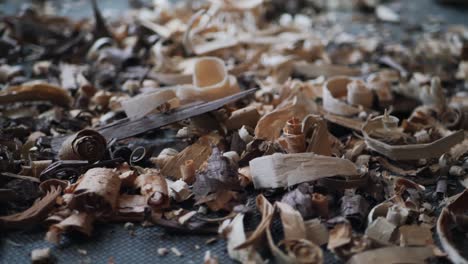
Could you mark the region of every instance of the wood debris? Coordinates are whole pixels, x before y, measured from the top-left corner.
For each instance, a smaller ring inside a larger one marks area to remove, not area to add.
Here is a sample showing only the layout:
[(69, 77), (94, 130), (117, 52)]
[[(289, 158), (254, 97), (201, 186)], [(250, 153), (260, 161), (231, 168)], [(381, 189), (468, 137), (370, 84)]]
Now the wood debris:
[(180, 170), (180, 166), (184, 164), (188, 160), (193, 160), (193, 165), (196, 170), (206, 161), (211, 154), (212, 149), (211, 144), (216, 145), (219, 143), (220, 137), (215, 134), (206, 135), (202, 137), (195, 143), (189, 146), (166, 162), (160, 171), (165, 175), (178, 179), (182, 177)]
[(18, 86), (13, 86), (5, 90), (0, 93), (0, 104), (6, 104), (27, 101), (41, 101), (46, 100), (58, 105), (65, 107), (69, 107), (72, 101), (72, 99), (67, 91), (66, 91), (60, 87), (48, 84), (47, 83), (33, 82), (34, 83), (29, 83)]
[(158, 248), (157, 251), (158, 255), (163, 256), (167, 255), (169, 252), (170, 251), (166, 248)]
[(416, 247), (412, 248), (406, 247), (384, 247), (378, 249), (366, 251), (362, 253), (354, 255), (348, 262), (352, 264), (357, 263), (376, 263), (389, 261), (391, 263), (399, 263), (403, 262), (412, 263), (424, 263), (430, 258), (435, 256), (433, 250), (429, 247)]
[(141, 195), (145, 197), (147, 205), (154, 210), (158, 210), (169, 207), (170, 200), (169, 195), (169, 191), (166, 179), (158, 171), (152, 170), (147, 170), (142, 174), (138, 176), (134, 182), (136, 188), (140, 190)]
[(178, 257), (182, 257), (184, 255), (175, 247), (171, 247), (171, 249), (170, 249), (174, 254), (175, 255)]
[(291, 186), (299, 183), (317, 180), (324, 177), (343, 176), (347, 176), (354, 177), (358, 176), (357, 170), (353, 163), (348, 160), (337, 158), (318, 155), (312, 153), (284, 154), (275, 153), (275, 154), (254, 159), (250, 163), (250, 170), (255, 188), (274, 188)]
[(117, 201), (120, 189), (121, 181), (116, 172), (112, 169), (100, 168), (95, 168), (87, 171), (82, 177), (74, 188), (73, 187), (72, 197), (70, 201), (70, 207), (73, 209), (96, 212), (103, 213), (109, 213), (115, 210), (117, 206)]
[[(379, 217), (367, 227), (366, 231), (366, 235), (370, 238), (379, 242), (385, 245), (386, 244), (390, 244), (395, 230), (396, 230), (396, 226), (388, 221), (386, 218), (380, 217)], [(402, 245), (406, 245), (404, 244), (402, 243)]]
[(3, 229), (10, 228), (23, 228), (27, 226), (35, 225), (47, 217), (47, 216), (52, 210), (56, 202), (57, 197), (59, 196), (62, 190), (62, 186), (52, 186), (45, 196), (35, 202), (31, 207), (26, 210), (22, 212), (10, 215), (0, 217), (0, 226)]
[(145, 116), (152, 113), (157, 112), (166, 112), (172, 109), (177, 108), (180, 104), (179, 100), (176, 95), (175, 92), (169, 89), (148, 94), (142, 94), (129, 99), (122, 102), (122, 106), (127, 116), (131, 119), (137, 119)]
[(388, 124), (387, 118), (395, 118), (393, 117), (388, 117), (384, 115), (370, 120), (363, 126), (362, 131), (365, 137), (366, 143), (368, 147), (380, 153), (385, 156), (395, 160), (412, 160), (426, 158), (435, 158), (449, 151), (450, 149), (464, 140), (464, 134), (462, 130), (445, 133), (445, 136), (430, 143), (399, 145), (390, 145), (372, 137), (371, 134), (380, 133), (383, 137), (387, 133), (392, 133), (390, 127), (393, 126), (393, 132), (399, 133), (395, 130), (399, 120), (396, 120), (396, 123)]
[[(136, 240), (137, 224), (149, 228), (156, 225), (165, 237), (178, 242), (180, 233), (191, 236), (210, 235), (190, 249), (199, 250), (225, 238), (226, 252), (205, 250), (203, 262), (209, 264), (224, 262), (227, 257), (242, 263), (324, 263), (334, 257), (345, 263), (418, 263), (446, 258), (455, 263), (468, 262), (462, 243), (468, 231), (467, 201), (468, 171), (468, 141), (465, 136), (468, 125), (468, 29), (463, 26), (454, 26), (432, 17), (412, 23), (412, 1), (278, 1), (248, 0), (172, 1), (130, 1), (133, 10), (123, 10), (118, 17), (107, 16), (94, 0), (89, 3), (94, 16), (77, 20), (54, 13), (48, 2), (37, 1), (17, 14), (5, 14), (0, 23), (0, 230), (7, 238), (13, 231), (41, 227), (47, 241), (60, 245), (73, 232), (89, 238), (102, 232), (93, 232), (97, 225), (110, 225), (115, 222)], [(158, 256), (191, 258), (193, 252), (182, 252), (180, 244), (165, 245), (158, 239)], [(32, 251), (31, 259), (36, 263), (49, 261), (50, 249)], [(93, 255), (92, 248), (78, 251), (80, 255)]]
[(466, 233), (466, 228), (463, 228), (463, 225), (466, 225), (466, 220), (464, 224), (463, 221), (456, 221), (459, 219), (463, 219), (464, 215), (466, 218), (466, 201), (468, 196), (468, 192), (465, 190), (460, 194), (456, 195), (455, 199), (449, 202), (449, 204), (445, 207), (441, 213), (437, 222), (437, 233), (441, 242), (442, 247), (447, 254), (449, 259), (455, 263), (466, 263), (467, 259), (460, 251), (456, 246), (453, 240), (455, 234), (452, 225), (455, 225), (458, 230)]
[(306, 238), (312, 242), (320, 246), (324, 245), (324, 244), (328, 243), (329, 239), (329, 232), (326, 226), (317, 219), (310, 219), (312, 220), (304, 221), (304, 222), (306, 234)]
[(228, 243), (227, 247), (230, 258), (234, 259), (241, 262), (255, 261), (255, 258), (260, 258), (260, 256), (253, 251), (252, 252), (252, 247), (241, 249), (238, 248), (240, 244), (244, 243), (246, 240), (246, 236), (244, 230), (244, 226), (243, 222), (244, 214), (238, 214), (231, 222), (226, 235), (227, 237)]
[(428, 245), (433, 244), (432, 235), (432, 233), (429, 228), (421, 226), (411, 225), (404, 225), (399, 228), (400, 238), (400, 245), (403, 246), (424, 246)]
[(31, 253), (31, 262), (34, 264), (40, 264), (53, 263), (53, 257), (51, 254), (51, 249), (49, 248), (43, 248), (41, 249), (34, 249)]
[(63, 143), (58, 155), (59, 159), (64, 160), (81, 160), (96, 161), (102, 159), (105, 153), (107, 145), (104, 137), (97, 132), (93, 130), (83, 130), (70, 137)]

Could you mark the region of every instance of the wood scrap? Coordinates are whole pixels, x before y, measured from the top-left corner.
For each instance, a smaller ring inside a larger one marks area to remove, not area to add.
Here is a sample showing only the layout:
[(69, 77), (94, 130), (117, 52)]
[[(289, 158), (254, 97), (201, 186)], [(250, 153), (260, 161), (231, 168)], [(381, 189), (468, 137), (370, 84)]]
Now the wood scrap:
[(225, 121), (226, 128), (230, 130), (239, 129), (243, 126), (245, 125), (254, 128), (260, 118), (260, 115), (255, 107), (251, 106), (247, 106), (249, 107), (242, 108), (232, 112), (230, 117)]
[(340, 100), (341, 97), (346, 97), (348, 93), (348, 85), (354, 81), (350, 78), (344, 77), (335, 77), (325, 82), (323, 90), (323, 105), (324, 109), (330, 113), (338, 115), (347, 116), (353, 116), (361, 111), (357, 108), (346, 103)]
[(318, 155), (311, 153), (283, 154), (275, 153), (275, 154), (254, 159), (250, 163), (251, 174), (255, 188), (274, 188), (291, 186), (299, 183), (317, 180), (325, 177), (342, 176), (358, 177), (358, 173), (356, 168), (353, 163), (348, 160), (337, 158)]
[(92, 214), (84, 212), (74, 212), (68, 217), (64, 219), (64, 220), (57, 224), (52, 225), (46, 235), (46, 240), (53, 243), (58, 244), (60, 241), (62, 234), (67, 231), (74, 230), (84, 234), (90, 237), (92, 231), (94, 218)]
[(184, 164), (188, 160), (193, 160), (194, 168), (197, 169), (206, 161), (211, 154), (212, 147), (210, 146), (219, 144), (220, 136), (216, 134), (211, 134), (200, 138), (197, 143), (191, 145), (173, 157), (162, 167), (161, 171), (163, 175), (177, 179), (181, 178), (180, 166)]
[(320, 65), (312, 64), (304, 62), (299, 62), (294, 64), (294, 69), (297, 73), (305, 76), (308, 78), (315, 78), (321, 76), (327, 77), (342, 76), (357, 76), (361, 73), (359, 70), (344, 66), (338, 65)]
[(433, 250), (429, 247), (416, 247), (412, 248), (404, 247), (386, 247), (367, 251), (355, 255), (347, 262), (351, 264), (358, 263), (375, 263), (383, 261), (388, 261), (392, 263), (404, 262), (415, 263), (425, 263), (427, 259), (434, 256)]
[(56, 198), (59, 196), (62, 191), (62, 186), (52, 186), (45, 196), (32, 205), (30, 208), (22, 212), (16, 214), (5, 216), (0, 216), (0, 226), (3, 229), (7, 228), (20, 229), (26, 228), (39, 223), (42, 220), (46, 218), (53, 208), (56, 202)]
[(150, 207), (154, 210), (160, 210), (169, 207), (170, 203), (169, 191), (167, 183), (165, 178), (161, 175), (159, 171), (155, 170), (147, 170), (142, 174), (138, 176), (134, 182), (135, 186), (140, 189), (140, 193), (144, 196), (147, 204)]
[(322, 246), (327, 243), (328, 243), (329, 239), (329, 232), (326, 226), (319, 221), (321, 220), (315, 219), (310, 219), (312, 220), (304, 221), (304, 222), (306, 234), (306, 238), (316, 244), (320, 246)]
[(95, 161), (100, 160), (104, 156), (107, 145), (105, 138), (100, 134), (93, 130), (86, 129), (82, 130), (71, 136), (64, 141), (58, 155), (61, 160), (82, 160)]
[(79, 180), (73, 191), (73, 196), (70, 202), (71, 208), (85, 211), (101, 213), (111, 213), (117, 208), (117, 200), (121, 185), (121, 181), (115, 170), (104, 168), (94, 168), (87, 171)]
[(383, 117), (377, 117), (368, 121), (362, 128), (363, 133), (368, 147), (376, 151), (393, 160), (412, 160), (426, 158), (435, 158), (449, 151), (454, 146), (460, 143), (464, 140), (464, 132), (460, 130), (450, 133), (444, 137), (430, 143), (422, 144), (398, 145), (390, 145), (371, 137), (371, 133), (376, 130), (383, 128)]
[(145, 116), (154, 112), (166, 112), (172, 109), (177, 108), (180, 104), (179, 100), (176, 96), (175, 92), (170, 89), (164, 89), (164, 90), (152, 93), (147, 94), (143, 94), (129, 99), (122, 102), (122, 106), (128, 118), (133, 119), (137, 119)]
[(437, 233), (439, 238), (441, 242), (442, 247), (446, 252), (449, 259), (455, 263), (466, 263), (468, 260), (456, 246), (453, 240), (454, 233), (453, 235), (451, 228), (451, 224), (457, 225), (458, 223), (454, 221), (456, 215), (463, 214), (467, 212), (465, 207), (468, 197), (468, 191), (466, 190), (461, 193), (456, 195), (456, 198), (449, 202), (447, 206), (443, 208), (441, 213), (437, 221)]
[(33, 101), (43, 101), (45, 100), (50, 102), (64, 107), (68, 107), (72, 104), (72, 100), (73, 100), (66, 90), (63, 89), (54, 85), (52, 85), (45, 83), (38, 82), (32, 83), (24, 84), (20, 86), (14, 86), (2, 91), (0, 94), (0, 104), (7, 104), (16, 102)]

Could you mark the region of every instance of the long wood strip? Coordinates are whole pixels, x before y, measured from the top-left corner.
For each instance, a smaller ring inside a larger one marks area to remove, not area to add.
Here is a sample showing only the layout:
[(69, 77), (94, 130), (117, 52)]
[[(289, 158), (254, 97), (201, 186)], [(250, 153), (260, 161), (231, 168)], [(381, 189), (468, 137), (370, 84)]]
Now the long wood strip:
[[(108, 140), (113, 138), (119, 140), (135, 136), (154, 129), (176, 122), (195, 116), (215, 110), (225, 105), (236, 101), (246, 96), (254, 93), (258, 89), (251, 89), (220, 99), (203, 103), (194, 103), (184, 107), (180, 108), (169, 114), (159, 113), (152, 114), (135, 120), (123, 119), (113, 123), (96, 129), (99, 132)], [(58, 151), (61, 145), (68, 136), (64, 137), (54, 138), (51, 141), (51, 146), (54, 151)]]

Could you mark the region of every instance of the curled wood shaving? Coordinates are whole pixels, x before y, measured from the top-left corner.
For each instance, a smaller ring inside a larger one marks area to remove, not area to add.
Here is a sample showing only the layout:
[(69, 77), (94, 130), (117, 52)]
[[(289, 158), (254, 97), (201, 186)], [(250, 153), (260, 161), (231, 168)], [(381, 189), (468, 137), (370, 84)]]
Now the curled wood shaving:
[(333, 250), (342, 246), (346, 245), (350, 243), (352, 239), (352, 232), (351, 225), (348, 223), (341, 223), (339, 224), (338, 224), (330, 231), (329, 235), (329, 241), (327, 247), (328, 249)]
[(243, 248), (239, 248), (239, 245), (246, 241), (246, 236), (244, 230), (244, 226), (243, 222), (244, 214), (238, 214), (232, 221), (228, 227), (230, 230), (227, 235), (227, 247), (230, 258), (234, 259), (242, 263), (252, 262), (257, 263), (262, 262), (260, 255), (251, 247)]
[(37, 82), (28, 83), (18, 86), (14, 86), (4, 90), (0, 92), (0, 104), (6, 104), (19, 102), (40, 101), (49, 101), (54, 104), (65, 107), (70, 107), (73, 101), (72, 97), (68, 93), (67, 91), (59, 87), (50, 84)]
[(167, 183), (165, 178), (161, 175), (159, 171), (153, 169), (149, 169), (143, 174), (138, 176), (135, 181), (135, 186), (140, 189), (140, 193), (145, 197), (147, 204), (151, 209), (158, 210), (163, 209), (169, 207), (170, 203), (169, 191)]
[(361, 110), (344, 102), (339, 99), (344, 98), (348, 95), (348, 86), (353, 80), (347, 77), (335, 77), (330, 79), (324, 84), (323, 89), (323, 108), (330, 113), (345, 116), (352, 116), (358, 114)]
[(455, 214), (462, 214), (466, 213), (467, 209), (468, 199), (468, 191), (466, 190), (461, 193), (462, 194), (457, 195), (458, 197), (443, 208), (441, 213), (437, 221), (437, 233), (441, 244), (443, 248), (447, 254), (449, 259), (455, 263), (468, 263), (468, 259), (462, 255), (460, 251), (454, 243), (452, 226), (455, 224), (452, 215)]
[(287, 253), (289, 258), (279, 257), (276, 253), (276, 259), (280, 263), (296, 263), (320, 264), (323, 263), (323, 254), (322, 249), (310, 241), (305, 239), (299, 239), (301, 240), (284, 241)]
[(379, 129), (383, 129), (382, 119), (385, 117), (381, 116), (368, 121), (362, 128), (362, 132), (364, 135), (367, 146), (373, 150), (393, 160), (411, 160), (422, 159), (437, 158), (449, 151), (454, 146), (464, 140), (464, 133), (462, 130), (450, 133), (450, 134), (431, 143), (421, 144), (399, 145), (390, 145), (372, 137), (371, 136), (373, 132)]
[(192, 41), (193, 35), (192, 30), (199, 21), (202, 15), (206, 13), (206, 10), (202, 9), (200, 10), (199, 10), (191, 16), (187, 24), (187, 28), (184, 34), (182, 42), (185, 50), (189, 53), (193, 53), (193, 45)]
[(288, 205), (283, 203), (278, 202), (274, 205), (279, 209), (285, 235), (285, 240), (279, 243), (279, 245), (284, 244), (286, 250), (286, 254), (275, 244), (269, 228), (266, 230), (268, 243), (276, 262), (279, 263), (323, 263), (323, 252), (317, 245), (306, 239), (305, 226), (300, 213)]
[(101, 159), (104, 157), (107, 145), (106, 140), (99, 132), (89, 129), (84, 129), (69, 137), (63, 143), (60, 149), (59, 154), (59, 158), (63, 160), (81, 160), (96, 161)]
[(264, 139), (269, 140), (274, 140), (278, 138), (282, 129), (286, 123), (290, 118), (295, 117), (301, 120), (309, 114), (318, 112), (318, 106), (312, 101), (307, 99), (304, 93), (301, 88), (300, 88), (295, 91), (273, 111), (265, 115), (259, 120), (255, 129), (255, 134), (256, 138)]
[(212, 35), (216, 37), (209, 41), (205, 41), (204, 35), (198, 33), (203, 33), (204, 30), (207, 29), (208, 25), (218, 12), (222, 5), (218, 4), (213, 4), (208, 10), (200, 10), (193, 15), (189, 20), (186, 32), (184, 34), (182, 42), (186, 51), (189, 53), (193, 53), (197, 55), (202, 55), (215, 52), (216, 51), (229, 48), (233, 48), (239, 44), (239, 39), (231, 34), (226, 34), (223, 32), (218, 32)]
[(57, 244), (60, 242), (61, 236), (64, 232), (71, 230), (77, 231), (90, 237), (92, 232), (93, 226), (94, 218), (93, 214), (88, 213), (84, 212), (73, 212), (71, 215), (59, 223), (52, 225), (46, 235), (46, 240), (53, 243)]
[(260, 212), (262, 217), (261, 222), (257, 226), (253, 233), (246, 239), (246, 241), (240, 244), (236, 248), (238, 249), (247, 247), (253, 245), (257, 248), (261, 247), (261, 243), (264, 241), (266, 232), (270, 227), (271, 222), (274, 212), (274, 208), (272, 204), (262, 195), (258, 195), (256, 198), (256, 202), (257, 208)]
[(306, 238), (306, 231), (305, 227), (304, 222), (300, 213), (289, 205), (278, 201), (275, 205), (279, 210), (284, 232), (284, 240), (298, 240)]
[(389, 208), (393, 205), (392, 204), (390, 201), (385, 201), (385, 202), (378, 204), (371, 209), (368, 215), (368, 222), (370, 223), (372, 222), (380, 216), (386, 216)]
[(50, 186), (50, 188), (44, 196), (34, 203), (31, 207), (24, 211), (16, 214), (5, 216), (0, 216), (0, 228), (7, 228), (18, 229), (29, 228), (40, 223), (51, 212), (54, 207), (57, 198), (61, 194), (62, 190), (62, 186)]
[(90, 212), (107, 214), (113, 212), (117, 207), (118, 196), (120, 191), (121, 180), (115, 170), (104, 168), (94, 168), (87, 171), (79, 180), (73, 192), (73, 196), (69, 206), (71, 208)]
[(197, 101), (211, 101), (232, 95), (240, 92), (240, 90), (235, 77), (228, 74), (224, 61), (216, 57), (200, 57), (195, 62), (193, 72), (193, 87), (179, 87), (177, 90), (177, 96), (181, 101), (183, 103), (187, 103)]
[(283, 134), (279, 141), (281, 145), (283, 141), (284, 147), (288, 153), (298, 153), (306, 151), (306, 143), (304, 134), (302, 131), (302, 126), (300, 122), (297, 118), (292, 118), (287, 121), (285, 126), (283, 129)]
[(353, 105), (361, 105), (366, 108), (368, 108), (372, 107), (373, 101), (373, 94), (366, 84), (366, 83), (361, 80), (352, 80), (347, 86), (347, 102)]
[(164, 165), (161, 170), (162, 174), (168, 177), (179, 179), (182, 177), (180, 167), (184, 164), (186, 160), (193, 160), (194, 167), (197, 169), (201, 166), (201, 164), (207, 160), (211, 154), (212, 149), (211, 145), (216, 145), (220, 143), (221, 137), (216, 134), (211, 134), (200, 137), (197, 142), (189, 146), (176, 155), (169, 158), (169, 159)]
[(303, 123), (303, 133), (306, 137), (308, 145), (306, 152), (312, 152), (316, 154), (327, 156), (331, 156), (332, 153), (330, 137), (325, 120), (318, 116), (314, 115), (309, 115), (304, 118)]

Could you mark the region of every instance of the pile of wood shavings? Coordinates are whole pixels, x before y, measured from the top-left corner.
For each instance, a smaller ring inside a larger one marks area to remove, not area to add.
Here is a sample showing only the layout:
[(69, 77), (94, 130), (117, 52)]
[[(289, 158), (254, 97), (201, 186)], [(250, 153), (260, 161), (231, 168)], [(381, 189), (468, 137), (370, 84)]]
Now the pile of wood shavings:
[[(468, 115), (468, 28), (452, 25), (436, 32), (416, 31), (404, 42), (381, 28), (388, 23), (404, 23), (393, 6), (374, 1), (316, 1), (286, 7), (276, 1), (213, 1), (158, 2), (153, 5), (140, 4), (115, 21), (105, 19), (93, 0), (94, 19), (79, 21), (44, 13), (40, 8), (28, 8), (15, 16), (5, 17), (1, 23), (0, 78), (0, 172), (0, 229), (7, 231), (47, 225), (46, 240), (59, 244), (66, 233), (77, 232), (92, 237), (95, 222), (131, 222), (194, 234), (216, 234), (227, 240), (227, 250), (231, 258), (242, 263), (323, 263), (325, 251), (330, 251), (341, 261), (351, 263), (415, 263), (447, 258), (456, 263), (468, 262), (454, 236), (467, 233), (468, 191), (459, 191), (467, 186), (468, 144), (464, 139)], [(335, 8), (352, 10), (367, 29), (354, 34)], [(272, 226), (273, 221), (282, 222), (283, 236), (279, 238)], [(206, 251), (204, 263), (218, 263), (217, 257)], [(246, 222), (259, 215), (256, 227), (247, 230)], [(162, 256), (168, 254), (170, 249), (162, 248), (157, 252)], [(176, 248), (170, 248), (176, 256), (184, 255)]]

